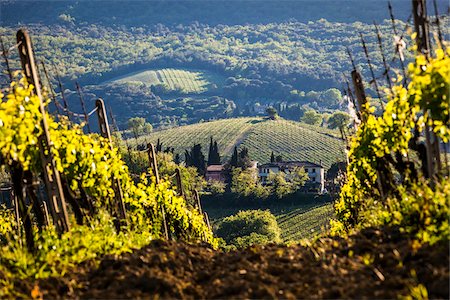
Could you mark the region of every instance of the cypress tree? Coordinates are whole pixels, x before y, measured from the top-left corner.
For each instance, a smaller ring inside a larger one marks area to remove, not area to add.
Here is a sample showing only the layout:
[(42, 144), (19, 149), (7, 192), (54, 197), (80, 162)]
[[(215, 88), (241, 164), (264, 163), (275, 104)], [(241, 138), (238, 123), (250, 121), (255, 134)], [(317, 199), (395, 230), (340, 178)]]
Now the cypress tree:
[(217, 164), (221, 164), (221, 157), (219, 152), (217, 140), (216, 142), (215, 140), (214, 145), (214, 163)]
[(210, 143), (208, 155), (208, 165), (210, 165), (214, 164), (214, 148), (213, 139), (211, 135), (210, 139)]
[(198, 170), (199, 174), (204, 175), (206, 170), (205, 159), (201, 149), (201, 145), (199, 144), (195, 144), (192, 149), (190, 154), (192, 161), (192, 165), (196, 167)]
[(190, 166), (194, 165), (192, 163), (192, 159), (189, 151), (187, 150), (185, 150), (185, 160), (186, 166)]
[(158, 138), (156, 146), (155, 152), (158, 153), (162, 151), (162, 143), (161, 143), (159, 138)]
[(230, 160), (230, 165), (233, 167), (238, 167), (238, 154), (237, 147), (235, 146), (233, 154)]
[(275, 158), (273, 150), (271, 154), (270, 162), (273, 163), (275, 162)]

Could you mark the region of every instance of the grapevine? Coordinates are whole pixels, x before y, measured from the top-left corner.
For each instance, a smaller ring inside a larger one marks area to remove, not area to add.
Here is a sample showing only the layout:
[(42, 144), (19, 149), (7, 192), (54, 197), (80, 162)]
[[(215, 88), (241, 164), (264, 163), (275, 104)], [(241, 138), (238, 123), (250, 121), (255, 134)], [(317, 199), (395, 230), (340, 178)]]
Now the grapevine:
[[(187, 240), (203, 240), (209, 243), (215, 243), (212, 233), (204, 222), (202, 216), (196, 211), (188, 207), (183, 198), (177, 196), (169, 182), (163, 181), (157, 185), (148, 183), (144, 173), (138, 183), (134, 182), (129, 175), (127, 167), (121, 159), (118, 149), (110, 146), (109, 141), (96, 134), (85, 135), (79, 125), (72, 124), (63, 119), (59, 122), (46, 112), (46, 117), (48, 121), (50, 137), (53, 143), (52, 148), (58, 170), (71, 191), (77, 198), (81, 193), (88, 196), (98, 211), (111, 205), (114, 200), (113, 177), (120, 180), (124, 194), (124, 201), (130, 211), (129, 230), (147, 225), (151, 228), (154, 239), (161, 236), (162, 206), (166, 212), (166, 217), (172, 237)], [(39, 175), (42, 171), (37, 140), (42, 131), (40, 120), (43, 116), (39, 110), (39, 98), (32, 93), (33, 87), (22, 77), (11, 84), (5, 95), (0, 94), (3, 101), (0, 105), (0, 148), (2, 159), (1, 163), (11, 168), (18, 164), (26, 171)]]
[[(339, 201), (335, 204), (338, 220), (332, 222), (334, 231), (347, 230), (355, 226), (368, 226), (376, 224), (395, 224), (405, 226), (407, 230), (414, 231), (422, 240), (430, 240), (431, 236), (445, 237), (449, 234), (448, 221), (449, 183), (445, 175), (439, 174), (439, 178), (433, 188), (430, 179), (424, 178), (422, 170), (416, 170), (413, 158), (418, 155), (411, 145), (415, 137), (413, 132), (423, 133), (426, 125), (433, 129), (434, 134), (446, 144), (450, 139), (449, 106), (448, 92), (450, 88), (450, 50), (438, 49), (434, 58), (427, 58), (423, 55), (417, 55), (415, 62), (408, 66), (410, 82), (406, 88), (400, 85), (395, 86), (393, 96), (386, 106), (382, 116), (377, 117), (370, 113), (374, 110), (368, 103), (365, 108), (367, 121), (361, 125), (351, 143), (349, 154), (350, 161), (347, 171), (347, 182), (342, 189)], [(437, 221), (431, 227), (430, 214)], [(399, 77), (398, 82), (403, 80)]]

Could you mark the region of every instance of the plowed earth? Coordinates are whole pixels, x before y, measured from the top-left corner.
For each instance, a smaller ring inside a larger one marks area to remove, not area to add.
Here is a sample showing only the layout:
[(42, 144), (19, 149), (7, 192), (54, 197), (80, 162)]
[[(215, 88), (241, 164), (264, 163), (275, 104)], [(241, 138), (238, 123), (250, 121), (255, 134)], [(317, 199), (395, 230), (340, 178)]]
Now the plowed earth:
[(333, 238), (322, 238), (310, 246), (284, 246), (278, 245), (256, 246), (243, 250), (228, 252), (215, 251), (204, 245), (189, 245), (184, 243), (155, 241), (146, 247), (129, 254), (113, 257), (105, 257), (98, 266), (91, 262), (78, 266), (75, 271), (60, 278), (51, 278), (35, 282), (27, 281), (17, 282), (16, 287), (28, 296), (36, 285), (45, 298), (180, 298), (185, 299), (198, 298), (250, 298), (254, 299), (273, 298), (396, 298), (400, 295), (407, 295), (420, 283), (426, 287), (430, 298), (449, 298), (449, 251), (447, 242), (431, 246), (425, 245), (414, 251), (412, 241), (396, 230), (385, 229), (367, 229), (347, 239)]

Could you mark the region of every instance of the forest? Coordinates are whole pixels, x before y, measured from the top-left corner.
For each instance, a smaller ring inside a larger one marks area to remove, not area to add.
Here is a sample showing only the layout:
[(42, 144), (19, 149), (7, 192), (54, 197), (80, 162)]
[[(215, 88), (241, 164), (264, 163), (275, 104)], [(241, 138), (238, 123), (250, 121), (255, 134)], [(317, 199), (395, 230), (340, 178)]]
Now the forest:
[[(304, 105), (323, 111), (344, 108), (348, 105), (343, 102), (341, 90), (346, 89), (342, 72), (352, 66), (346, 52), (346, 46), (354, 50), (354, 60), (366, 76), (370, 78), (364, 55), (361, 49), (361, 40), (354, 32), (362, 32), (374, 62), (380, 62), (381, 58), (375, 30), (372, 25), (361, 23), (333, 23), (323, 19), (307, 23), (291, 22), (260, 25), (209, 26), (205, 24), (183, 25), (168, 27), (161, 24), (150, 27), (108, 27), (92, 24), (79, 27), (65, 23), (51, 26), (39, 25), (30, 25), (29, 29), (36, 37), (36, 54), (45, 64), (49, 70), (58, 70), (64, 87), (74, 93), (67, 93), (70, 105), (76, 112), (81, 110), (74, 86), (74, 81), (79, 82), (87, 94), (87, 101), (93, 102), (95, 98), (101, 96), (115, 109), (127, 108), (117, 116), (119, 124), (124, 124), (129, 117), (145, 110), (147, 119), (156, 127), (172, 123), (171, 126), (192, 123), (212, 118), (232, 116), (255, 116), (254, 105), (290, 106), (290, 110), (285, 115), (297, 121), (302, 115), (297, 111)], [(166, 68), (168, 67), (189, 70), (202, 70), (226, 79), (214, 82), (201, 94), (182, 93), (162, 91), (145, 84), (128, 81), (111, 83), (115, 78), (142, 70)], [(192, 112), (200, 102), (210, 103), (213, 108), (217, 100), (219, 104), (218, 110), (205, 111), (196, 116)], [(13, 30), (9, 27), (2, 27), (0, 33), (8, 44), (12, 44)], [(385, 20), (380, 26), (382, 36), (388, 36), (393, 32), (389, 21)], [(394, 51), (384, 53), (394, 67), (399, 64)], [(379, 75), (383, 73), (381, 64), (374, 64), (374, 72)], [(382, 40), (385, 49), (390, 49), (391, 42), (387, 37)], [(397, 26), (406, 35), (406, 25), (399, 21)], [(55, 90), (59, 91), (54, 75), (51, 79)], [(160, 112), (157, 117), (153, 111), (157, 108)], [(374, 89), (369, 89), (369, 93), (376, 95)], [(173, 101), (181, 96), (184, 101)]]

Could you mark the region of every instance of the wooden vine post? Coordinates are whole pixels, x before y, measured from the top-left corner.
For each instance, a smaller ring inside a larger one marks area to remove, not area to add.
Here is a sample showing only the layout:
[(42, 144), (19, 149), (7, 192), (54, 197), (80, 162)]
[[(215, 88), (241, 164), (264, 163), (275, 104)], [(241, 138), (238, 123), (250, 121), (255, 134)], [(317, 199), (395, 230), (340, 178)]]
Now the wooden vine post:
[[(412, 0), (414, 23), (416, 35), (416, 43), (418, 51), (425, 55), (428, 59), (430, 55), (431, 50), (429, 34), (429, 21), (427, 15), (427, 11), (426, 0)], [(429, 178), (433, 181), (435, 176), (441, 167), (439, 141), (437, 137), (430, 128), (427, 121), (425, 127), (426, 157)], [(424, 115), (429, 115), (429, 111), (423, 111)]]
[[(120, 179), (116, 178), (113, 178), (113, 188), (116, 202), (114, 206), (114, 213), (118, 213), (118, 218), (120, 221), (116, 223), (116, 227), (119, 231), (122, 225), (126, 225), (126, 212), (123, 200), (123, 194), (121, 186)], [(111, 148), (113, 147), (112, 140), (108, 123), (106, 111), (105, 107), (104, 102), (100, 97), (96, 101), (96, 106), (99, 125), (101, 136), (108, 140)]]
[(202, 211), (202, 208), (199, 194), (197, 190), (194, 190), (195, 203), (196, 207), (200, 213), (200, 214), (204, 213)]
[(178, 194), (180, 197), (184, 197), (184, 193), (182, 183), (181, 177), (181, 173), (178, 167), (176, 170), (175, 177), (176, 175), (177, 190)]
[(43, 130), (38, 142), (43, 170), (44, 180), (50, 205), (51, 211), (56, 228), (60, 234), (69, 230), (70, 228), (64, 195), (62, 187), (60, 175), (56, 167), (56, 165), (51, 149), (53, 144), (50, 138), (46, 113), (42, 97), (39, 77), (35, 63), (31, 40), (26, 30), (22, 29), (17, 32), (17, 40), (19, 53), (23, 70), (28, 82), (34, 86), (33, 91), (40, 101), (40, 111), (42, 115), (41, 126)]
[(357, 102), (358, 107), (358, 111), (360, 112), (361, 121), (363, 122), (365, 121), (367, 117), (367, 113), (365, 110), (365, 105), (367, 102), (367, 100), (365, 92), (362, 78), (359, 72), (355, 69), (351, 72), (352, 81), (354, 86)]
[[(158, 185), (160, 181), (158, 167), (155, 148), (153, 144), (149, 142), (148, 147), (148, 152), (150, 167), (155, 177), (155, 184)], [(169, 240), (169, 233), (167, 224), (165, 211), (164, 206), (161, 206), (161, 210), (163, 221), (164, 235), (167, 240)]]

